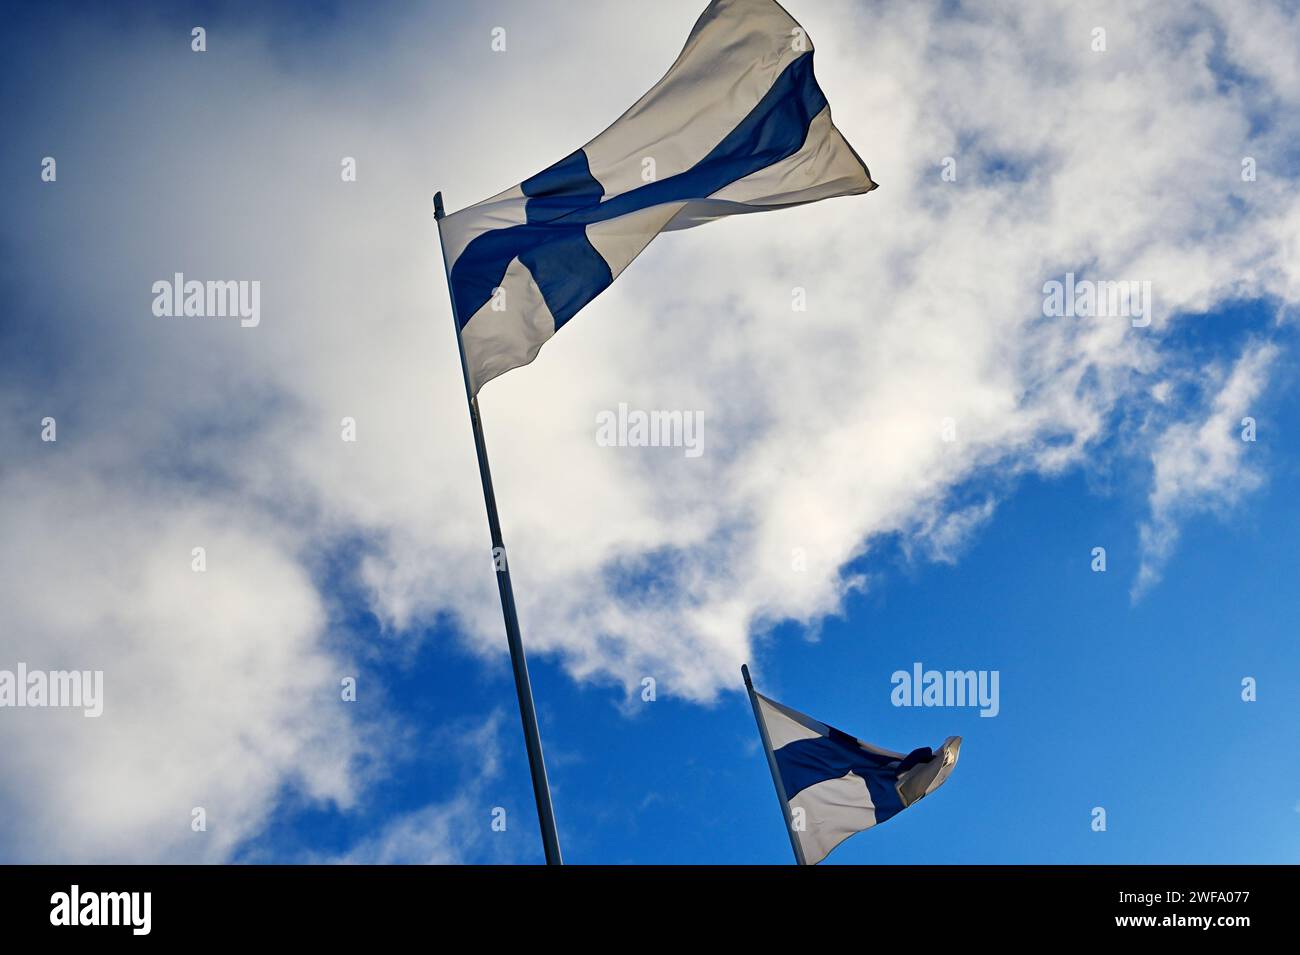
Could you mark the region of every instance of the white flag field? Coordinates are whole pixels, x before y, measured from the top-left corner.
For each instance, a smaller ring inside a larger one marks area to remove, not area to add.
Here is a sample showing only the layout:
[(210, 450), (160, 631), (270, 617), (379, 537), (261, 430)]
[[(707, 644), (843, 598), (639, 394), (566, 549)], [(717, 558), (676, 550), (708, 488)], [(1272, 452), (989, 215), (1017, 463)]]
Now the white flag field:
[(532, 361), (549, 338), (606, 288), (660, 232), (691, 227), (728, 215), (774, 210), (832, 197), (867, 193), (876, 187), (865, 164), (833, 124), (829, 105), (813, 74), (813, 43), (797, 22), (774, 0), (713, 0), (698, 20), (670, 71), (618, 120), (584, 146), (515, 187), (439, 220), (449, 284), (471, 396), (493, 378)]

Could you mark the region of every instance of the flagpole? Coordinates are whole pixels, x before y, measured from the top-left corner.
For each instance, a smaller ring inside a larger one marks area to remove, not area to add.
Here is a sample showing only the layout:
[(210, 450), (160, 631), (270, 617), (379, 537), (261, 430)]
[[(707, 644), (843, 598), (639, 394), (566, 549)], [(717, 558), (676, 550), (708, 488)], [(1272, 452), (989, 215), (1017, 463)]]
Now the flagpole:
[(742, 664), (742, 673), (759, 731), (778, 799), (781, 805), (787, 831), (795, 857), (796, 864), (801, 866), (806, 864), (803, 852), (795, 833), (789, 802), (782, 782), (767, 728), (762, 716), (757, 697), (754, 690), (747, 664)]
[(439, 191), (433, 198), (459, 354), (493, 549), (496, 573), (515, 685), (546, 861), (548, 865), (562, 865), (562, 859), (525, 654), (521, 638), (506, 556), (477, 400), (470, 388), (468, 371), (447, 261), (445, 244), (441, 235), (441, 220), (445, 217), (442, 195)]

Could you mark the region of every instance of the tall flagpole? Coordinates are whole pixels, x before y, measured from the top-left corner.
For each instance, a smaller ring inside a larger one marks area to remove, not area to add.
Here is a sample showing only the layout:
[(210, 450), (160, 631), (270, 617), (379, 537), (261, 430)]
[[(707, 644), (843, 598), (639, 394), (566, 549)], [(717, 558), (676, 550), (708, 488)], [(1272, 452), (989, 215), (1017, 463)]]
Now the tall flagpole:
[(761, 712), (756, 694), (754, 690), (747, 664), (742, 664), (742, 673), (759, 731), (780, 805), (797, 866), (806, 864), (801, 846), (794, 832), (792, 816), (788, 800), (775, 758), (769, 734)]
[(453, 318), (491, 537), (498, 585), (516, 690), (547, 865), (562, 865), (560, 848), (525, 654), (521, 639), (517, 615), (494, 493), (486, 447), (477, 400), (470, 388), (467, 366), (447, 261), (445, 244), (441, 235), (441, 221), (445, 215), (442, 194), (437, 192), (434, 202)]

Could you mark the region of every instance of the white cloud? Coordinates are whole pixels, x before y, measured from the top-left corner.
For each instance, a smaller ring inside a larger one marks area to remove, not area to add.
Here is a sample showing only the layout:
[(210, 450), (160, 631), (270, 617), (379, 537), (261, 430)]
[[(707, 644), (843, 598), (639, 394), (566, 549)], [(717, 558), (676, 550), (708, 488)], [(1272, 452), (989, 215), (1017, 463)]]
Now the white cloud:
[[(679, 0), (631, 21), (619, 6), (511, 4), (448, 17), (422, 12), (326, 38), (327, 72), (311, 39), (277, 49), (258, 23), (220, 31), (201, 60), (160, 26), (134, 38), (71, 30), (49, 59), (42, 112), (13, 121), (16, 155), (61, 145), (58, 187), (21, 195), (6, 221), (24, 357), (6, 394), (5, 563), (2, 658), (42, 649), (131, 669), (109, 682), (113, 758), (98, 755), (88, 726), (27, 720), (2, 800), (24, 829), (3, 840), (28, 857), (219, 858), (265, 821), (284, 782), (347, 805), (362, 783), (352, 770), (365, 733), (311, 699), (342, 667), (307, 570), (325, 549), (357, 534), (368, 542), (359, 570), (375, 613), (402, 635), (449, 611), (476, 653), (505, 653), (482, 509), (429, 198), (443, 187), (452, 210), (538, 171), (605, 126), (666, 69), (702, 2)], [(557, 655), (575, 677), (623, 683), (654, 675), (662, 692), (704, 701), (734, 682), (755, 633), (786, 619), (814, 626), (865, 581), (845, 568), (887, 533), (951, 557), (997, 503), (953, 494), (990, 474), (999, 493), (1018, 475), (1077, 467), (1122, 403), (1149, 402), (1178, 350), (1156, 347), (1172, 325), (1231, 296), (1300, 297), (1300, 202), (1283, 171), (1297, 134), (1299, 92), (1287, 50), (1295, 19), (1262, 25), (1228, 2), (1183, 10), (1162, 4), (1038, 4), (978, 17), (938, 4), (791, 4), (818, 47), (818, 72), (840, 125), (884, 186), (870, 195), (664, 236), (529, 366), (488, 385), (481, 402), (528, 650)], [(1152, 281), (1156, 320), (1145, 330), (1116, 319), (1043, 319), (1041, 283), (1066, 272)], [(150, 284), (173, 274), (262, 280), (262, 326), (152, 317)], [(703, 458), (595, 445), (595, 414), (619, 404), (705, 411), (708, 442)], [(240, 554), (216, 601), (197, 612), (186, 556), (196, 535)], [(1171, 541), (1186, 480), (1168, 467), (1150, 525)], [(224, 822), (197, 851), (188, 831), (188, 803), (218, 806)], [(42, 414), (60, 417), (58, 451), (34, 441)], [(95, 558), (27, 560), (48, 540)], [(1212, 440), (1202, 449), (1232, 488), (1238, 459), (1216, 457)], [(491, 54), (488, 29), (509, 29), (509, 53)], [(1210, 64), (1228, 64), (1250, 82), (1222, 85)], [(339, 181), (340, 157), (357, 157), (359, 182)], [(1089, 51), (1095, 24), (1108, 24), (1109, 51)], [(1258, 158), (1259, 181), (1240, 181), (1241, 156)], [(807, 288), (808, 312), (790, 311), (791, 287)], [(339, 440), (342, 416), (358, 420), (358, 442)], [(958, 159), (957, 182), (939, 180), (944, 156)], [(86, 809), (77, 794), (93, 790), (113, 797)], [(950, 416), (959, 440), (940, 440)]]
[(1244, 493), (1254, 489), (1263, 481), (1259, 469), (1248, 461), (1253, 444), (1243, 440), (1243, 418), (1252, 417), (1252, 407), (1267, 386), (1269, 367), (1279, 353), (1275, 346), (1258, 342), (1249, 343), (1221, 384), (1204, 416), (1170, 425), (1158, 438), (1151, 455), (1154, 472), (1149, 521), (1142, 525), (1140, 534), (1142, 561), (1133, 592), (1136, 597), (1158, 582), (1162, 568), (1177, 543), (1180, 523), (1193, 513), (1222, 511), (1237, 502)]
[[(357, 785), (359, 731), (345, 718), (338, 681), (352, 670), (319, 645), (325, 618), (319, 596), (284, 539), (265, 525), (252, 534), (223, 504), (178, 496), (174, 489), (107, 487), (92, 478), (71, 478), (52, 460), (5, 480), (0, 502), (0, 603), (3, 607), (3, 668), (103, 670), (103, 713), (86, 719), (78, 709), (7, 709), (0, 713), (0, 743), (6, 771), (0, 777), (0, 840), (6, 859), (37, 862), (218, 861), (261, 828), (267, 807), (287, 783), (309, 798), (350, 805)], [(207, 570), (193, 571), (192, 548), (205, 547)], [(195, 807), (206, 812), (206, 832), (190, 828)], [(51, 445), (51, 459), (65, 449)]]
[[(487, 858), (505, 861), (516, 844), (505, 835), (511, 831), (512, 821), (504, 807), (494, 805), (489, 798), (490, 785), (501, 775), (500, 733), (503, 714), (498, 710), (480, 725), (468, 729), (457, 724), (441, 734), (438, 742), (457, 754), (468, 770), (455, 795), (445, 801), (433, 803), (389, 820), (378, 833), (365, 839), (341, 856), (328, 861), (357, 864), (462, 864), (482, 861)], [(495, 818), (504, 822), (504, 829), (498, 831), (491, 828)]]

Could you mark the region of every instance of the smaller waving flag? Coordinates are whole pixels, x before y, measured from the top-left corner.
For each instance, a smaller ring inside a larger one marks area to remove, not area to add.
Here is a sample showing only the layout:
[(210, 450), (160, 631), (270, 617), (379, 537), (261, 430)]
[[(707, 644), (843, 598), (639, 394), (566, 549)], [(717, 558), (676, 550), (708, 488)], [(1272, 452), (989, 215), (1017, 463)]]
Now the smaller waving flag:
[(743, 673), (798, 864), (817, 864), (849, 836), (882, 823), (938, 788), (946, 781), (957, 761), (962, 738), (948, 737), (937, 752), (925, 746), (905, 755), (875, 747), (755, 692), (747, 666), (743, 666)]

